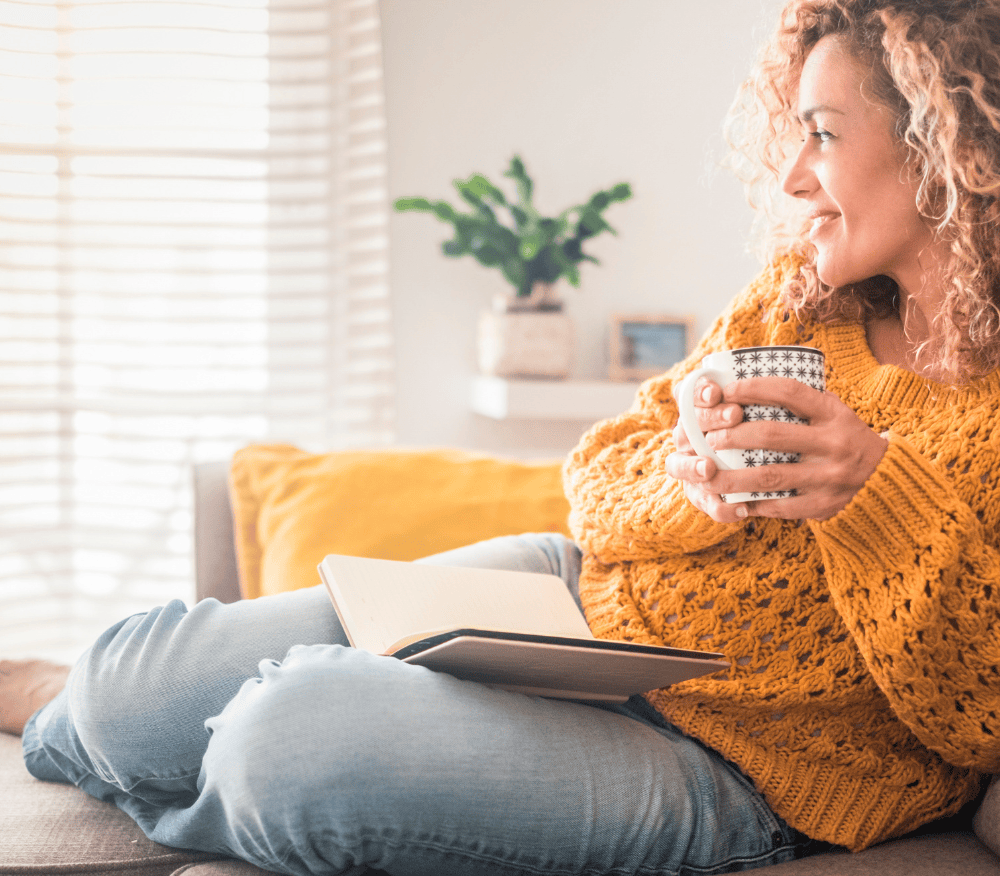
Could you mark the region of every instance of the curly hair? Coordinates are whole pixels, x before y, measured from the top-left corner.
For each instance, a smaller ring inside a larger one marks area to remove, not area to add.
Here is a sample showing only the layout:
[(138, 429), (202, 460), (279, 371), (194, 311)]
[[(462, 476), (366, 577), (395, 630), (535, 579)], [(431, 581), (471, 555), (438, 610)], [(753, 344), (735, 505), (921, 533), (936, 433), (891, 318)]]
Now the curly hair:
[(829, 322), (887, 316), (896, 310), (898, 299), (895, 281), (880, 276), (841, 288), (827, 287), (816, 275), (814, 249), (807, 239), (807, 225), (782, 214), (779, 196), (781, 169), (802, 138), (796, 108), (798, 82), (808, 53), (824, 36), (835, 35), (869, 74), (865, 83), (867, 93), (893, 113), (896, 139), (904, 144), (918, 176), (917, 209), (951, 250), (951, 259), (942, 278), (945, 296), (922, 352), (948, 378), (961, 382), (1000, 368), (1000, 0), (790, 0), (782, 11), (777, 30), (761, 50), (752, 73), (741, 88), (727, 122), (727, 136), (733, 149), (732, 164), (746, 185), (751, 203), (757, 209), (756, 230), (769, 259), (781, 253), (799, 254), (803, 268), (784, 290), (784, 303), (798, 314)]

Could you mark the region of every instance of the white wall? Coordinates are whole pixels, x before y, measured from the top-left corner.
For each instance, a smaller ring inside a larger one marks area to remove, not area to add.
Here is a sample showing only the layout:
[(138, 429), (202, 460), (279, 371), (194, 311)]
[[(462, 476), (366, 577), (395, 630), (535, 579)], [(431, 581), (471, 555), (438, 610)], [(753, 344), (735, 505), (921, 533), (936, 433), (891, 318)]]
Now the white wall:
[[(613, 312), (695, 314), (698, 333), (758, 269), (745, 247), (750, 214), (737, 183), (713, 165), (724, 151), (720, 125), (761, 36), (769, 31), (777, 0), (429, 0), (382, 0), (390, 198), (414, 195), (458, 201), (450, 181), (479, 170), (505, 186), (501, 173), (515, 152), (521, 154), (536, 184), (536, 203), (542, 211), (555, 213), (622, 179), (632, 183), (636, 197), (605, 214), (620, 236), (603, 235), (589, 245), (603, 265), (584, 265), (581, 289), (566, 288), (577, 335), (575, 377), (595, 378), (607, 375), (608, 319)], [(397, 338), (399, 443), (406, 445), (453, 445), (514, 455), (561, 455), (573, 445), (587, 422), (495, 421), (470, 413), (467, 402), (474, 366), (474, 337), (477, 314), (505, 284), (499, 272), (485, 269), (471, 259), (446, 259), (438, 250), (449, 229), (425, 214), (393, 214), (390, 221), (391, 283)]]

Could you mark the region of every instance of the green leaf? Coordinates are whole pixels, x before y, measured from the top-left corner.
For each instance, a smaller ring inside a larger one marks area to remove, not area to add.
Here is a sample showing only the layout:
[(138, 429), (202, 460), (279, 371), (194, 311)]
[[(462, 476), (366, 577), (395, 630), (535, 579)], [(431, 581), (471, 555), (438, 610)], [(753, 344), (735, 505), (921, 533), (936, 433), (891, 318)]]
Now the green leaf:
[(539, 231), (537, 231), (522, 237), (518, 250), (522, 259), (526, 261), (530, 261), (536, 257), (546, 242), (545, 235)]
[(480, 239), (473, 241), (472, 251), (477, 260), (486, 267), (495, 267), (499, 265), (503, 262), (503, 254), (499, 249)]
[(564, 268), (560, 261), (558, 247), (547, 247), (529, 264), (533, 279), (551, 283), (556, 281), (564, 272)]
[(460, 193), (465, 200), (473, 207), (478, 215), (491, 223), (497, 224), (496, 215), (490, 206), (474, 193), (468, 190), (460, 189)]
[(519, 241), (516, 235), (508, 229), (500, 225), (491, 225), (483, 224), (476, 230), (476, 237), (503, 254), (504, 259), (518, 255)]
[(464, 184), (467, 190), (471, 193), (482, 199), (488, 199), (501, 206), (506, 206), (507, 202), (503, 192), (489, 181), (486, 177), (481, 174), (473, 174)]
[(471, 213), (460, 213), (456, 212), (454, 219), (454, 224), (456, 228), (470, 232), (481, 226), (485, 220), (481, 216)]
[(482, 196), (477, 193), (463, 180), (455, 179), (452, 184), (456, 190), (463, 199), (472, 206), (477, 208), (483, 205)]
[(519, 296), (530, 295), (531, 287), (530, 279), (527, 275), (525, 263), (519, 258), (516, 257), (505, 260), (501, 267), (502, 272), (507, 280), (514, 286)]
[(455, 223), (456, 211), (451, 205), (444, 201), (439, 201), (431, 205), (434, 214), (441, 220), (446, 222)]
[(546, 218), (541, 218), (537, 224), (540, 232), (544, 239), (546, 244), (552, 243), (559, 236), (566, 231), (567, 223), (558, 219)]
[(582, 246), (581, 242), (578, 238), (574, 237), (565, 241), (561, 247), (561, 252), (569, 264), (575, 264), (585, 257), (582, 251)]
[(599, 191), (592, 196), (589, 202), (589, 206), (596, 210), (601, 211), (607, 208), (611, 201), (609, 193), (604, 191)]
[(425, 198), (408, 198), (405, 197), (397, 199), (394, 203), (394, 207), (398, 212), (413, 211), (429, 211), (433, 209), (431, 203)]
[(633, 194), (631, 187), (628, 183), (623, 183), (618, 184), (611, 189), (609, 193), (613, 201), (620, 202), (630, 199)]
[(508, 170), (504, 172), (504, 176), (514, 180), (517, 188), (521, 205), (526, 207), (530, 207), (532, 201), (533, 191), (533, 183), (531, 179), (528, 175), (524, 164), (520, 157), (516, 155), (511, 160)]
[(595, 236), (603, 231), (608, 231), (615, 233), (613, 228), (603, 219), (598, 211), (590, 207), (585, 207), (581, 212), (577, 229), (577, 235), (583, 238)]
[(513, 218), (518, 228), (522, 228), (530, 222), (530, 218), (527, 212), (517, 205), (511, 205), (509, 209)]

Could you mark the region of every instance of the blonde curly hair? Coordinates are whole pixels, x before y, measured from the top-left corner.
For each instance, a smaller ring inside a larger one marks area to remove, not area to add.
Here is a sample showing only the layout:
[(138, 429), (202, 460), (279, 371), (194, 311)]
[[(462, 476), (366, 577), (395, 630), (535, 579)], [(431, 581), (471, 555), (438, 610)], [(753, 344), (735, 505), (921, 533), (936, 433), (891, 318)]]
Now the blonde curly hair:
[(727, 136), (734, 151), (732, 164), (747, 186), (751, 202), (757, 209), (757, 237), (763, 242), (765, 258), (791, 252), (803, 257), (803, 268), (783, 292), (786, 305), (798, 314), (830, 322), (890, 315), (897, 306), (896, 284), (887, 277), (875, 277), (841, 289), (824, 286), (815, 272), (815, 251), (806, 238), (807, 226), (782, 214), (780, 192), (780, 170), (802, 139), (796, 106), (798, 82), (807, 54), (823, 37), (834, 35), (871, 75), (866, 82), (868, 94), (895, 114), (897, 139), (906, 145), (919, 180), (916, 207), (950, 249), (952, 258), (943, 278), (944, 302), (932, 325), (932, 338), (921, 353), (950, 379), (961, 382), (1000, 368), (1000, 0), (790, 0), (782, 11), (777, 30), (761, 50), (751, 76), (744, 82), (727, 122)]

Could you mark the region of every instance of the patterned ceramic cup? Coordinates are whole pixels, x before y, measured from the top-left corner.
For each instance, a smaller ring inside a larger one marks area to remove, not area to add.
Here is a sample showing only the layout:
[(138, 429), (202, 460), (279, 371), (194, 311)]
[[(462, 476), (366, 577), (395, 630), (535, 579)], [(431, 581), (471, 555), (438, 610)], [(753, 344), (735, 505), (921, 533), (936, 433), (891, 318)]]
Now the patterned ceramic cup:
[[(734, 381), (763, 376), (774, 376), (791, 378), (821, 391), (825, 390), (825, 361), (823, 352), (813, 348), (794, 346), (763, 346), (716, 352), (704, 358), (701, 367), (692, 372), (682, 381), (677, 395), (680, 419), (690, 442), (698, 454), (713, 459), (720, 470), (730, 470), (786, 462), (797, 462), (800, 455), (759, 449), (747, 450), (734, 449), (714, 450), (708, 443), (698, 424), (694, 402), (694, 385), (703, 375), (723, 387)], [(763, 405), (749, 405), (744, 408), (744, 421), (767, 420), (796, 423), (808, 423), (783, 407)], [(792, 496), (794, 491), (727, 494), (722, 496), (723, 501), (731, 503)]]

